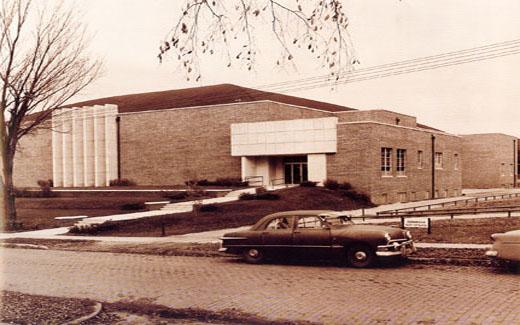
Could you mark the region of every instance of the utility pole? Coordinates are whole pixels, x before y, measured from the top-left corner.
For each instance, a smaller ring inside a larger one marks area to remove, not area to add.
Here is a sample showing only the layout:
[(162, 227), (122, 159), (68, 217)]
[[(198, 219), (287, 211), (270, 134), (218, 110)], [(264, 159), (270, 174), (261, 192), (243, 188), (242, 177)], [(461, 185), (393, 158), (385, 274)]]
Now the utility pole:
[(432, 134), (431, 137), (431, 175), (432, 173), (431, 179), (431, 198), (434, 199), (435, 199), (435, 135)]

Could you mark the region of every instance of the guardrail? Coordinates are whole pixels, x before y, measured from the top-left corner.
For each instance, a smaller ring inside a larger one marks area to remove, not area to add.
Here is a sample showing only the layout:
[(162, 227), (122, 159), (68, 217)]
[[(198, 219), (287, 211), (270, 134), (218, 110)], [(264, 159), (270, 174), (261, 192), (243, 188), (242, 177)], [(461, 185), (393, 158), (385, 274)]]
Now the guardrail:
[(286, 184), (285, 183), (285, 178), (278, 178), (276, 179), (271, 179), (270, 182), (271, 186), (282, 185), (288, 185)]
[(520, 192), (518, 193), (502, 194), (498, 194), (483, 196), (462, 199), (444, 202), (435, 203), (427, 204), (419, 206), (411, 207), (407, 207), (382, 211), (377, 212), (378, 215), (385, 215), (392, 212), (407, 211), (417, 211), (420, 209), (425, 209), (430, 210), (434, 207), (444, 207), (452, 205), (456, 206), (473, 202), (475, 203), (488, 201), (492, 198), (493, 200), (520, 197)]
[(259, 175), (260, 176), (246, 176), (244, 179), (244, 181), (248, 182), (248, 183), (251, 187), (254, 184), (262, 186), (264, 184), (263, 181), (263, 176)]

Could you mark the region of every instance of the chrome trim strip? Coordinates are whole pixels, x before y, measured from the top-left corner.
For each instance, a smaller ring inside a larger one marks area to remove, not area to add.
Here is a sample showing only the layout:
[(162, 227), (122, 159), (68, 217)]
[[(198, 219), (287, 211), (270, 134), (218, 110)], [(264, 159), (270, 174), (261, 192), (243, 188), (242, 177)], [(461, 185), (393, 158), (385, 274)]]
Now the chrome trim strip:
[(402, 255), (402, 252), (400, 251), (378, 251), (377, 250), (376, 255), (382, 257), (395, 256)]

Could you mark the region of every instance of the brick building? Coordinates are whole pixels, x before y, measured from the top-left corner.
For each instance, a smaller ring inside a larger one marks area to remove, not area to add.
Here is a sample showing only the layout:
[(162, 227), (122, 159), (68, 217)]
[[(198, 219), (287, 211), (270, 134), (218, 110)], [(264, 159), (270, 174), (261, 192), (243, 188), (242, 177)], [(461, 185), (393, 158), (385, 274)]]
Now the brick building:
[[(457, 136), (417, 123), (417, 118), (385, 110), (359, 110), (327, 103), (224, 84), (204, 87), (104, 98), (78, 103), (53, 112), (52, 120), (48, 122), (58, 133), (43, 129), (22, 139), (20, 152), (15, 163), (15, 184), (20, 187), (35, 186), (37, 180), (53, 179), (56, 187), (73, 187), (106, 186), (110, 180), (118, 178), (132, 179), (139, 185), (168, 185), (181, 184), (190, 179), (213, 179), (225, 177), (248, 179), (267, 185), (285, 183), (299, 183), (307, 180), (321, 182), (327, 178), (350, 183), (357, 189), (368, 194), (375, 203), (383, 203), (426, 199), (432, 197), (449, 197), (459, 195), (463, 184), (465, 164), (471, 168), (471, 162), (462, 158), (471, 143), (471, 137)], [(492, 187), (509, 185), (501, 180), (488, 183)]]

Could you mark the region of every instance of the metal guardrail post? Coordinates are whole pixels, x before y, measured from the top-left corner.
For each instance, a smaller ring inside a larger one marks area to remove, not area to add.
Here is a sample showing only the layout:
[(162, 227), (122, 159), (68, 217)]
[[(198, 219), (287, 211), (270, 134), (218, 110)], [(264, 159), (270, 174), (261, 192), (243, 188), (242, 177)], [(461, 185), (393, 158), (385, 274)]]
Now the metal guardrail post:
[(402, 215), (400, 218), (401, 225), (401, 229), (405, 229), (404, 224), (404, 218)]
[(429, 218), (427, 219), (428, 223), (427, 233), (430, 234), (431, 234), (431, 218)]

